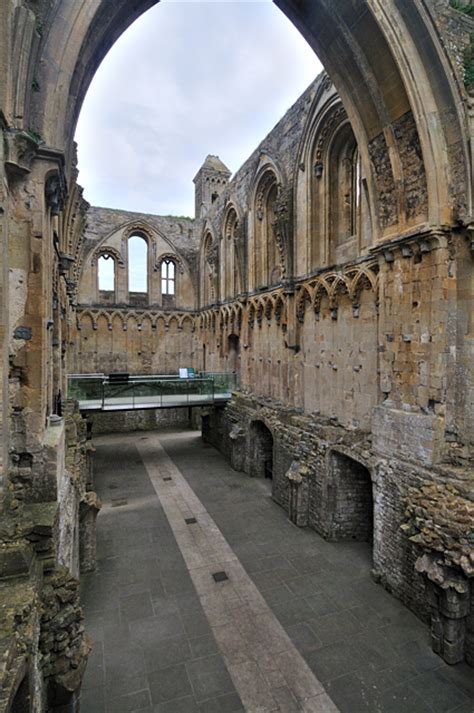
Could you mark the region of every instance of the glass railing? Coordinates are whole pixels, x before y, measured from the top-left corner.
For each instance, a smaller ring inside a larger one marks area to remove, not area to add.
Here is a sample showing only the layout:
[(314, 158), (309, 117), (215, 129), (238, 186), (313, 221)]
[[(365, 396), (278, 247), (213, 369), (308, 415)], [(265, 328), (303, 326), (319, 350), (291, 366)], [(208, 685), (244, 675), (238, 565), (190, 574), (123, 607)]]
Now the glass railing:
[(68, 398), (75, 399), (80, 403), (85, 401), (98, 404), (98, 407), (101, 407), (103, 402), (103, 386), (106, 376), (101, 374), (99, 375), (74, 375), (68, 377)]
[(230, 398), (231, 393), (239, 388), (239, 375), (234, 372), (201, 372), (199, 376), (212, 379), (214, 383), (215, 396), (229, 396)]
[(238, 387), (237, 374), (209, 374), (205, 373), (193, 378), (179, 378), (175, 375), (159, 375), (124, 377), (107, 377), (103, 375), (71, 375), (68, 379), (68, 396), (79, 401), (80, 408), (84, 410), (124, 410), (146, 408), (156, 408), (212, 404), (216, 400), (230, 398), (231, 392)]

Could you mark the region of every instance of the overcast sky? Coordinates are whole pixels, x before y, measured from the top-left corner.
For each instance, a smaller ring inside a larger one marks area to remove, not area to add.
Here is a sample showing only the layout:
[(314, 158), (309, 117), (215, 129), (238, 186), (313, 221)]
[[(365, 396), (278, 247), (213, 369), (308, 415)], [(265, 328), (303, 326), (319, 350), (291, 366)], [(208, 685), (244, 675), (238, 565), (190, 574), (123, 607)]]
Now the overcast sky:
[(270, 0), (229, 2), (222, 0), (211, 2), (163, 0), (137, 20), (118, 40), (96, 73), (83, 106), (76, 135), (79, 146), (79, 181), (84, 186), (86, 199), (94, 205), (151, 213), (194, 216), (194, 177), (208, 153), (217, 154), (233, 173), (237, 169), (321, 70), (319, 61), (293, 25)]

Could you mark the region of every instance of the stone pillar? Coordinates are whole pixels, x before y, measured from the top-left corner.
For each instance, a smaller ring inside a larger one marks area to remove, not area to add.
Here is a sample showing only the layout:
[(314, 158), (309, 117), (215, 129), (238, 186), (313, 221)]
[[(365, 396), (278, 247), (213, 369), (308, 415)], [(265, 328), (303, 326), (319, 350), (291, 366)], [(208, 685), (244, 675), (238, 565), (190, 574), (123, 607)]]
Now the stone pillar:
[(290, 489), (288, 501), (289, 505), (289, 518), (292, 523), (299, 527), (306, 527), (308, 524), (309, 502), (309, 496), (308, 469), (297, 461), (293, 461), (285, 475)]
[(94, 571), (96, 567), (96, 522), (97, 516), (101, 508), (101, 503), (95, 492), (86, 492), (81, 500), (79, 508), (79, 549), (80, 573)]
[(470, 581), (463, 575), (438, 563), (434, 556), (426, 554), (417, 560), (416, 569), (425, 576), (427, 596), (431, 612), (431, 638), (433, 651), (439, 655), (449, 664), (455, 664), (468, 659), (473, 663), (472, 639), (473, 621), (471, 605), (471, 590)]
[(232, 468), (237, 471), (244, 471), (245, 467), (245, 434), (242, 428), (236, 422), (230, 430), (229, 434), (230, 446), (230, 459)]

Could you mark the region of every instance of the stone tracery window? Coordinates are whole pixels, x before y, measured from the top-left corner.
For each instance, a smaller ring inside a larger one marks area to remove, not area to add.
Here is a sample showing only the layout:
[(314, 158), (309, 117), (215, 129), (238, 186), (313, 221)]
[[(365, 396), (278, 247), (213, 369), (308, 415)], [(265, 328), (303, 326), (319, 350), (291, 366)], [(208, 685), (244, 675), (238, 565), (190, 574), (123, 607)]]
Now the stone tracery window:
[(207, 232), (203, 240), (201, 252), (201, 301), (202, 305), (209, 305), (214, 303), (217, 298), (216, 290), (219, 265), (217, 244), (215, 244), (211, 233)]
[(222, 253), (221, 258), (221, 297), (225, 299), (229, 299), (240, 293), (242, 289), (243, 240), (242, 232), (238, 216), (235, 209), (232, 205), (228, 211), (224, 222), (223, 239), (221, 246)]
[(354, 199), (356, 195), (354, 183), (356, 158), (358, 154), (354, 136), (350, 124), (345, 124), (337, 133), (331, 146), (329, 162), (330, 198), (330, 213), (331, 241), (334, 247), (338, 246), (353, 235), (356, 224)]
[(100, 292), (113, 292), (115, 289), (115, 258), (109, 253), (104, 253), (99, 256), (97, 264), (98, 274), (98, 287)]
[(161, 291), (162, 295), (174, 296), (176, 293), (176, 263), (170, 258), (165, 258), (161, 264)]
[(355, 258), (364, 246), (370, 244), (371, 236), (370, 220), (367, 200), (364, 190), (364, 176), (361, 158), (353, 131), (350, 124), (346, 123), (335, 134), (330, 150), (328, 167), (329, 177), (329, 262), (338, 262)]
[(313, 142), (311, 157), (310, 188), (310, 212), (308, 220), (309, 238), (309, 268), (313, 269), (330, 264), (336, 264), (356, 258), (370, 245), (372, 232), (364, 168), (353, 130), (342, 107), (330, 111), (319, 124)]
[(254, 276), (255, 288), (263, 288), (277, 284), (281, 279), (281, 270), (280, 257), (275, 232), (276, 206), (278, 195), (278, 178), (272, 169), (267, 169), (260, 179), (256, 195), (255, 214), (256, 218), (255, 225), (255, 242), (254, 251), (255, 257)]

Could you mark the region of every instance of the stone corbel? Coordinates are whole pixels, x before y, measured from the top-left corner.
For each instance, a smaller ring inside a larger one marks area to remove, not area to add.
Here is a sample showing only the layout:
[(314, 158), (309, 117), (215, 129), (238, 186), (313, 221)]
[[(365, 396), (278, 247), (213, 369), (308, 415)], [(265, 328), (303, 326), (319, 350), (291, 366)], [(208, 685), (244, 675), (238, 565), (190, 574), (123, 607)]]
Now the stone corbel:
[(38, 147), (38, 153), (37, 158), (45, 163), (46, 168), (45, 175), (45, 199), (47, 207), (51, 209), (51, 215), (55, 216), (59, 215), (65, 205), (68, 193), (66, 176), (65, 171), (65, 160), (63, 152), (46, 146), (43, 144)]
[(412, 229), (404, 234), (395, 238), (384, 241), (374, 246), (370, 250), (371, 253), (380, 255), (387, 263), (392, 263), (400, 257), (407, 258), (415, 257), (420, 258), (438, 248), (448, 248), (449, 229), (442, 227), (424, 227), (420, 229)]
[(70, 268), (75, 261), (74, 257), (68, 254), (60, 252), (59, 255), (59, 273), (64, 276), (68, 273)]
[(45, 187), (45, 197), (47, 206), (51, 209), (51, 215), (56, 216), (60, 214), (63, 204), (63, 197), (62, 195), (60, 179), (58, 174), (54, 173), (48, 177)]
[(35, 138), (25, 131), (14, 129), (10, 129), (5, 131), (4, 135), (5, 139), (5, 152), (6, 156), (5, 163), (7, 174), (10, 179), (20, 178), (30, 172), (32, 163), (37, 154), (38, 149), (41, 142), (39, 138)]

